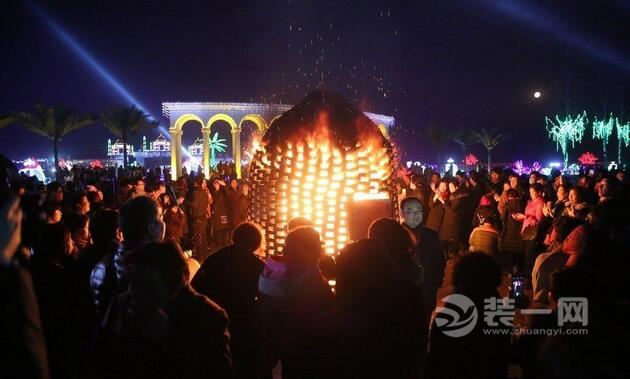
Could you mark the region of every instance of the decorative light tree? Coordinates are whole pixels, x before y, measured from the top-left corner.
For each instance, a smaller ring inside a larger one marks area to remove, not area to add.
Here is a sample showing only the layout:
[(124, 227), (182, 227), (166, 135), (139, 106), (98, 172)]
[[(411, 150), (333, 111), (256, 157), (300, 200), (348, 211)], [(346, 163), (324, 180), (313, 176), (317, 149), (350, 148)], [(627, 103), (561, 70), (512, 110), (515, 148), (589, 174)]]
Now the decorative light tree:
[(564, 168), (568, 168), (569, 142), (571, 142), (571, 147), (574, 147), (576, 141), (581, 142), (585, 130), (585, 126), (588, 121), (585, 112), (574, 117), (570, 116), (570, 115), (563, 119), (556, 115), (554, 120), (547, 117), (545, 118), (546, 128), (551, 139), (556, 142), (556, 148), (561, 150), (564, 160)]
[(215, 157), (215, 152), (223, 152), (227, 151), (224, 149), (228, 146), (225, 144), (226, 140), (224, 139), (219, 139), (218, 137), (218, 133), (215, 133), (209, 142), (209, 146), (211, 155), (211, 160), (210, 164), (213, 168), (214, 167), (216, 166)]
[(515, 173), (519, 175), (528, 174), (532, 171), (531, 170), (528, 166), (525, 166), (522, 160), (518, 160), (513, 163), (513, 169)]
[(465, 163), (466, 167), (471, 166), (476, 166), (479, 162), (478, 158), (473, 154), (472, 153), (465, 156)]
[(596, 157), (593, 153), (586, 151), (588, 152), (583, 153), (578, 159), (579, 163), (583, 165), (594, 165), (597, 163), (598, 157)]
[(607, 147), (610, 135), (612, 135), (616, 120), (611, 113), (607, 121), (603, 120), (597, 120), (597, 117), (593, 123), (593, 138), (602, 140), (602, 144), (604, 161), (608, 161), (607, 152)]
[(616, 124), (618, 144), (618, 163), (621, 164), (621, 158), (622, 141), (626, 148), (630, 145), (630, 122), (626, 122), (625, 124), (621, 124), (620, 120), (616, 118)]
[(538, 162), (537, 161), (533, 163), (531, 167), (531, 171), (535, 171), (540, 172), (542, 169), (542, 165)]

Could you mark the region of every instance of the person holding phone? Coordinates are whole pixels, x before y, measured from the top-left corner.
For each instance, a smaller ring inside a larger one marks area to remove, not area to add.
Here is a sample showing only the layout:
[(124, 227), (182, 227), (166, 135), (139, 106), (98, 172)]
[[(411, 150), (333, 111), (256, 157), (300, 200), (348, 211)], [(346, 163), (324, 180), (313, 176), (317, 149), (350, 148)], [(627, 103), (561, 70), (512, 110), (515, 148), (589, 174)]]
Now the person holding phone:
[(531, 277), (532, 268), (539, 249), (538, 228), (544, 217), (543, 210), (544, 201), (542, 196), (543, 192), (542, 184), (534, 183), (529, 188), (530, 199), (527, 203), (524, 213), (512, 213), (511, 216), (514, 220), (522, 222), (521, 236), (523, 237), (524, 249), (524, 274), (526, 278), (526, 287), (531, 289), (531, 281), (527, 279)]

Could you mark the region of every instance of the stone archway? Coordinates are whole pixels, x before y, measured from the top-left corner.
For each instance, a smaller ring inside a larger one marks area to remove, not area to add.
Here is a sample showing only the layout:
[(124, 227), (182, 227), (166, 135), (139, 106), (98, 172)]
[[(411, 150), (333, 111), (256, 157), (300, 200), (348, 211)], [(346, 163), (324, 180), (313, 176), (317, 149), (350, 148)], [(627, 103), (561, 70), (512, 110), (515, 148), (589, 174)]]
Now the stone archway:
[[(212, 116), (209, 120), (206, 127), (207, 131), (207, 141), (206, 138), (206, 134), (204, 134), (204, 173), (208, 178), (210, 174), (210, 155), (209, 142), (211, 127), (216, 121), (225, 121), (230, 127), (232, 138), (232, 154), (235, 164), (235, 170), (238, 178), (240, 178), (240, 134), (241, 130), (232, 117), (224, 113), (219, 113)], [(207, 174), (206, 171), (206, 167), (208, 167)]]
[[(206, 136), (203, 119), (193, 114), (183, 114), (176, 119), (173, 125), (168, 129), (171, 136), (171, 176), (173, 180), (176, 180), (179, 175), (181, 175), (182, 169), (182, 162), (181, 157), (182, 145), (183, 125), (189, 121), (195, 121), (199, 123), (201, 127), (202, 133)], [(205, 155), (205, 151), (208, 150), (204, 148), (204, 157)], [(204, 173), (205, 171), (205, 164), (204, 166)]]
[[(209, 178), (210, 170), (210, 153), (209, 144), (212, 124), (217, 121), (225, 121), (230, 125), (232, 137), (232, 150), (237, 178), (241, 178), (241, 134), (243, 122), (250, 121), (254, 123), (260, 132), (265, 133), (281, 115), (292, 107), (284, 104), (238, 103), (206, 102), (163, 102), (162, 107), (162, 114), (169, 119), (170, 126), (169, 131), (172, 137), (171, 146), (171, 176), (174, 181), (181, 175), (182, 164), (181, 156), (182, 152), (182, 128), (184, 123), (193, 120), (200, 124), (204, 142), (203, 157), (203, 172)], [(368, 117), (379, 126), (384, 135), (394, 126), (394, 117), (365, 112)], [(236, 120), (240, 120), (237, 124)]]

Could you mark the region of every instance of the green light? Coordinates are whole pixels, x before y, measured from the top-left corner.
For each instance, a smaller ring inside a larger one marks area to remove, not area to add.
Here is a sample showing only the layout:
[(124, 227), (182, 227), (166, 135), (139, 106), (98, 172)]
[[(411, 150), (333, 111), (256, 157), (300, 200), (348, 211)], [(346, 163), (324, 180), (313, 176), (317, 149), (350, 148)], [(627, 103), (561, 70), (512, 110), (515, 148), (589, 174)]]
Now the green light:
[(564, 168), (568, 168), (569, 142), (571, 142), (571, 147), (575, 147), (575, 142), (581, 142), (585, 131), (585, 126), (588, 121), (586, 115), (586, 111), (581, 114), (579, 114), (574, 118), (569, 115), (565, 119), (561, 119), (557, 114), (555, 117), (555, 121), (547, 117), (545, 118), (546, 128), (551, 139), (556, 142), (556, 148), (562, 151), (564, 162)]
[(611, 113), (607, 121), (601, 120), (597, 120), (597, 117), (593, 123), (593, 139), (598, 139), (602, 140), (602, 144), (604, 159), (604, 161), (608, 161), (607, 152), (607, 147), (610, 135), (612, 135), (616, 120)]
[(616, 118), (616, 124), (618, 143), (618, 162), (621, 166), (622, 159), (621, 161), (621, 157), (622, 141), (626, 148), (630, 145), (630, 121), (623, 124)]
[(211, 155), (211, 161), (210, 165), (215, 168), (215, 152), (223, 152), (227, 151), (224, 149), (228, 146), (223, 142), (227, 142), (226, 141), (225, 139), (219, 139), (218, 137), (218, 133), (215, 133), (212, 138), (209, 142), (210, 151)]

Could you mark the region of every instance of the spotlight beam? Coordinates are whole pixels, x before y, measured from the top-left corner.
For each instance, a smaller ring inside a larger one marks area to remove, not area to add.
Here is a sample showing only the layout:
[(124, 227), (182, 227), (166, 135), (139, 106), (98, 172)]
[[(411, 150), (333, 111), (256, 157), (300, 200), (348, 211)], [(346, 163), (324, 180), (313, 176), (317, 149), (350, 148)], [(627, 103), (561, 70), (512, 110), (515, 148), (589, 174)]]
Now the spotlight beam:
[[(83, 61), (98, 74), (103, 81), (114, 89), (114, 91), (131, 104), (135, 104), (141, 110), (148, 114), (151, 121), (159, 120), (152, 116), (145, 106), (132, 94), (90, 53), (72, 36), (63, 28), (48, 14), (30, 0), (25, 0), (26, 3), (38, 19), (47, 25), (67, 47), (68, 47)], [(160, 125), (158, 126), (159, 130), (170, 139), (170, 133), (167, 129)], [(187, 149), (182, 148), (185, 156), (189, 158), (191, 156)]]

